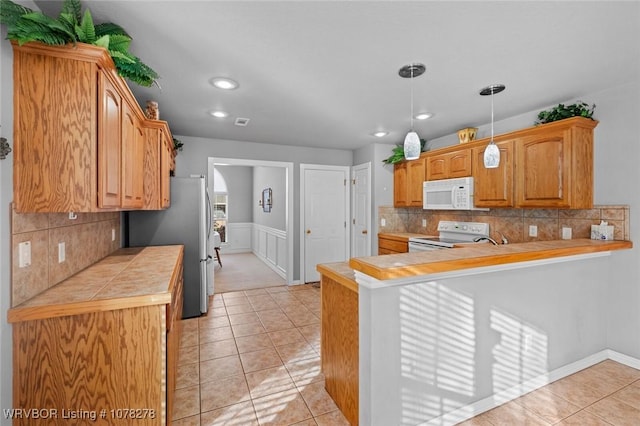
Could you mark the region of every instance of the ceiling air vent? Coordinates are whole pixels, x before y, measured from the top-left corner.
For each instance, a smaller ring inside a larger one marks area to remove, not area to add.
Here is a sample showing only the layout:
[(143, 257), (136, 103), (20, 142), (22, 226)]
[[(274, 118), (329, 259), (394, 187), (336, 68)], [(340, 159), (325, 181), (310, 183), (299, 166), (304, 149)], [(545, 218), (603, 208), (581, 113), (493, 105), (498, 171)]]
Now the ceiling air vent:
[(248, 125), (249, 119), (249, 118), (236, 117), (234, 125), (244, 127)]

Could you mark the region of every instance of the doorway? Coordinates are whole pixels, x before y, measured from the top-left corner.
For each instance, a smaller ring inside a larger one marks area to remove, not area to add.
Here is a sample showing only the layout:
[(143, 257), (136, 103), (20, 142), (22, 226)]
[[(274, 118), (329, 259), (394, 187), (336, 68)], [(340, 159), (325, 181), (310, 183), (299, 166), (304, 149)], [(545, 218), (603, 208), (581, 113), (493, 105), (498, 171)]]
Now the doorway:
[(283, 256), (286, 259), (284, 267), (286, 284), (290, 286), (293, 282), (293, 257), (294, 253), (293, 244), (294, 227), (293, 220), (294, 215), (293, 210), (293, 163), (285, 162), (239, 159), (228, 158), (208, 157), (208, 164), (209, 185), (212, 187), (215, 185), (214, 178), (215, 165), (234, 166), (267, 167), (283, 168), (285, 173), (285, 193), (281, 195), (285, 198), (285, 216), (284, 220), (285, 224), (285, 241), (282, 245), (285, 252)]
[(350, 210), (349, 195), (350, 168), (341, 166), (331, 166), (300, 164), (301, 192), (301, 234), (300, 238), (301, 258), (301, 277), (305, 283), (320, 281), (320, 276), (316, 269), (316, 264), (346, 261), (349, 257), (350, 249), (349, 245), (350, 225), (349, 214)]

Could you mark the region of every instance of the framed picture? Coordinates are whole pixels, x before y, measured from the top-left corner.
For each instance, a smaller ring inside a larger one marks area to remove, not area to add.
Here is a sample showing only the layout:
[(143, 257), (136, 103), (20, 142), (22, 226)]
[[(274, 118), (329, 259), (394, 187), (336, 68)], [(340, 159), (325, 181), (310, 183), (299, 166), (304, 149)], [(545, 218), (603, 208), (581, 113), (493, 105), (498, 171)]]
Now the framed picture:
[(263, 212), (269, 212), (271, 211), (272, 203), (272, 192), (271, 188), (267, 188), (263, 190), (262, 195), (262, 202)]

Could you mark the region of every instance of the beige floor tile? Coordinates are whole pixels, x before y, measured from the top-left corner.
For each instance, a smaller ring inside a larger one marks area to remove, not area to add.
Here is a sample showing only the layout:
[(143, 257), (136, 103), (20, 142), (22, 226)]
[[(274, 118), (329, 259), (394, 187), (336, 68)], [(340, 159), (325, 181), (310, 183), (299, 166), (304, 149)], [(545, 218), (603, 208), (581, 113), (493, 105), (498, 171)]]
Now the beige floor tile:
[(456, 424), (456, 426), (495, 426), (488, 418), (488, 416), (484, 413), (481, 414), (476, 416), (472, 418), (462, 422)]
[(200, 318), (199, 327), (200, 329), (205, 328), (216, 328), (221, 327), (230, 326), (229, 318), (226, 313), (224, 315), (216, 316), (208, 316)]
[(178, 362), (178, 366), (186, 364), (199, 363), (199, 348), (191, 347), (181, 347), (179, 349)]
[(279, 305), (272, 299), (271, 300), (267, 300), (256, 302), (251, 302), (252, 304), (253, 309), (257, 312), (276, 309), (279, 309)]
[(605, 360), (589, 368), (590, 373), (600, 374), (603, 376), (614, 377), (618, 379), (626, 385), (630, 384), (635, 381), (640, 379), (640, 370), (630, 367), (612, 360)]
[(306, 342), (306, 340), (302, 334), (295, 328), (290, 328), (292, 329), (281, 330), (270, 332), (268, 334), (275, 346), (280, 346), (298, 342)]
[(229, 314), (229, 320), (232, 325), (237, 325), (255, 323), (259, 323), (260, 321), (258, 317), (255, 312), (251, 311), (252, 312), (233, 314)]
[(209, 311), (206, 316), (200, 317), (200, 326), (202, 326), (202, 324), (203, 320), (206, 320), (210, 318), (225, 316), (227, 315), (227, 311), (225, 307), (223, 302), (221, 302), (218, 307), (214, 305), (210, 307)]
[(551, 423), (545, 421), (520, 405), (513, 402), (510, 402), (493, 409), (484, 413), (487, 419), (488, 420), (495, 425), (541, 426), (549, 426)]
[(199, 319), (200, 318), (191, 318), (187, 319), (179, 320), (178, 325), (180, 328), (181, 332), (185, 333), (188, 332), (193, 331), (198, 329)]
[(179, 389), (197, 385), (200, 383), (199, 376), (199, 362), (194, 362), (196, 363), (178, 365), (177, 369), (176, 378), (176, 389)]
[(174, 397), (174, 406), (172, 419), (176, 420), (200, 414), (201, 405), (200, 407), (200, 386), (191, 386), (191, 387), (175, 390)]
[(271, 332), (275, 331), (286, 330), (295, 328), (295, 325), (289, 320), (287, 319), (283, 321), (275, 321), (267, 320), (262, 322), (266, 331)]
[(563, 420), (556, 425), (561, 426), (611, 426), (611, 424), (605, 421), (601, 418), (584, 410), (583, 410)]
[(225, 340), (216, 341), (200, 345), (200, 362), (212, 359), (224, 357), (236, 354), (238, 353), (234, 338)]
[(246, 299), (246, 294), (242, 291), (238, 291), (234, 292), (229, 292), (222, 294), (222, 299), (226, 302), (233, 299), (243, 298)]
[(280, 346), (276, 346), (276, 350), (285, 364), (303, 361), (304, 359), (316, 358), (320, 355), (315, 349), (304, 340), (293, 343)]
[(274, 347), (273, 349), (267, 349), (251, 352), (244, 353), (240, 354), (240, 357), (244, 371), (248, 373), (273, 367), (284, 365)]
[(269, 336), (265, 333), (242, 337), (238, 337), (235, 339), (239, 354), (240, 353), (249, 352), (272, 348), (274, 347)]
[(171, 422), (172, 426), (200, 426), (200, 416), (199, 414), (197, 415), (191, 416), (177, 420), (175, 420)]
[(320, 318), (311, 312), (300, 315), (292, 315), (288, 317), (296, 327), (300, 327), (312, 324), (320, 324)]
[[(603, 368), (593, 370), (590, 368), (581, 371), (570, 376), (581, 386), (587, 386), (596, 390), (604, 396), (615, 392), (621, 389), (630, 383), (627, 378), (617, 376), (606, 373)], [(595, 368), (596, 366), (591, 367)]]
[(266, 333), (266, 331), (262, 324), (258, 323), (251, 323), (245, 324), (235, 325), (231, 326), (233, 333), (236, 338), (241, 337), (264, 333)]
[(268, 294), (267, 290), (263, 288), (258, 288), (260, 289), (253, 289), (244, 291), (245, 295), (248, 297), (256, 295), (268, 295)]
[(307, 326), (297, 327), (300, 332), (310, 344), (315, 344), (313, 343), (320, 344), (320, 324), (319, 324), (305, 325)]
[(310, 419), (308, 419), (301, 422), (295, 423), (292, 425), (290, 426), (316, 426), (318, 425), (314, 418)]
[(297, 390), (293, 389), (255, 399), (253, 401), (256, 412), (260, 425), (291, 425), (312, 418), (312, 415), (300, 394)]
[(242, 304), (230, 306), (229, 305), (226, 309), (228, 315), (232, 315), (244, 313), (249, 313), (254, 312), (253, 306), (251, 304), (247, 303), (248, 304)]
[(224, 326), (226, 327), (208, 328), (200, 328), (199, 333), (200, 344), (207, 343), (224, 340), (233, 339), (233, 335), (232, 330), (230, 326)]
[(312, 383), (298, 387), (299, 391), (306, 403), (309, 409), (314, 417), (334, 411), (338, 409), (335, 403), (325, 389), (323, 382), (315, 382), (317, 383)]
[(201, 414), (201, 426), (259, 426), (252, 403), (251, 401), (246, 401), (221, 408), (205, 412)]
[(200, 399), (200, 404), (202, 413), (246, 401), (250, 401), (250, 396), (244, 375), (237, 375), (201, 384)]
[(521, 405), (548, 422), (553, 424), (580, 411), (581, 407), (573, 404), (554, 394), (547, 388), (542, 388), (529, 393), (515, 400), (514, 402)]
[(281, 293), (287, 292), (288, 291), (288, 287), (286, 285), (282, 285), (280, 286), (276, 286), (264, 289), (270, 294)]
[(342, 413), (338, 410), (336, 410), (316, 417), (314, 418), (318, 426), (351, 426), (347, 420)]
[(191, 347), (199, 345), (199, 333), (198, 328), (186, 331), (180, 331), (180, 337), (179, 346), (180, 348), (185, 347)]
[(295, 389), (294, 383), (284, 366), (280, 366), (263, 370), (247, 373), (246, 376), (248, 386), (252, 398), (257, 398), (291, 389)]
[(630, 385), (615, 393), (611, 396), (634, 407), (640, 410), (640, 379)]
[(200, 383), (203, 383), (222, 378), (236, 375), (240, 375), (244, 373), (240, 359), (238, 355), (232, 355), (230, 356), (203, 361), (200, 364)]
[(261, 321), (270, 321), (274, 322), (279, 321), (286, 321), (289, 319), (283, 311), (283, 310), (278, 307), (266, 310), (257, 311), (256, 313)]
[(320, 356), (315, 358), (306, 359), (302, 361), (288, 364), (284, 364), (297, 387), (316, 382), (320, 382), (324, 383), (324, 376), (321, 370)]
[(607, 397), (593, 404), (585, 409), (585, 410), (602, 418), (613, 425), (620, 426), (637, 426), (640, 421), (640, 410), (617, 399), (612, 397)]
[(572, 375), (547, 385), (547, 388), (554, 394), (582, 408), (586, 407), (610, 393), (605, 390), (601, 390), (585, 385), (583, 379), (574, 375)]
[[(228, 298), (230, 299), (225, 298), (224, 300), (225, 306), (227, 309), (231, 306), (249, 304), (249, 302), (246, 296), (243, 295), (239, 297)], [(225, 293), (228, 294), (235, 294), (233, 293)]]

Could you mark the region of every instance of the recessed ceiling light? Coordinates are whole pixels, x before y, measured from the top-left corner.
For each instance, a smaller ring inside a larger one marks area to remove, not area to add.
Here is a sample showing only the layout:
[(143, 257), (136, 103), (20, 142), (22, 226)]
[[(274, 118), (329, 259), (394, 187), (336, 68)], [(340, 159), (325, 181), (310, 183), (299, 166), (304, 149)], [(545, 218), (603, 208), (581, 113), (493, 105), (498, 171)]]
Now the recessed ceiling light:
[(423, 112), (425, 113), (420, 113), (415, 116), (414, 118), (418, 120), (425, 120), (433, 117), (434, 115), (433, 113), (429, 112)]
[(236, 89), (239, 85), (237, 82), (231, 79), (222, 77), (215, 77), (210, 80), (210, 83), (215, 87), (225, 90), (231, 90)]
[(380, 138), (384, 137), (384, 136), (388, 135), (388, 132), (383, 131), (379, 131), (374, 133), (373, 132), (373, 136)]
[(209, 114), (217, 118), (224, 118), (228, 117), (228, 113), (224, 111), (217, 110), (213, 111), (210, 111)]

